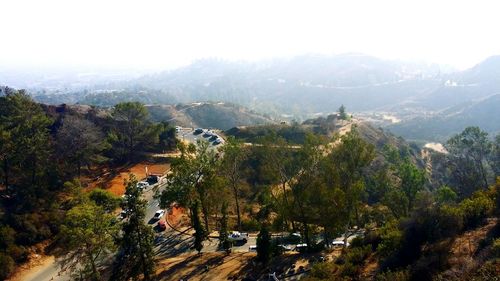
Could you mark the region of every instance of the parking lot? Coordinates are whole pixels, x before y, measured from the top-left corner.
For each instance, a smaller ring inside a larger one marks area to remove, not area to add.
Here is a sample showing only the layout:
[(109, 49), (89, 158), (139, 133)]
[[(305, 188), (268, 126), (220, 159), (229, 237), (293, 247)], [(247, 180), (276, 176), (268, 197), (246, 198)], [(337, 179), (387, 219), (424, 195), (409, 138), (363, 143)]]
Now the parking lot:
[[(196, 129), (191, 128), (187, 128), (177, 127), (176, 132), (177, 130), (177, 137), (181, 140), (190, 143), (196, 143), (200, 140), (202, 141), (206, 141), (210, 143), (210, 149), (216, 149), (224, 144), (224, 140), (217, 132), (212, 130), (199, 128), (204, 131), (196, 131)], [(218, 139), (221, 143), (216, 143)]]

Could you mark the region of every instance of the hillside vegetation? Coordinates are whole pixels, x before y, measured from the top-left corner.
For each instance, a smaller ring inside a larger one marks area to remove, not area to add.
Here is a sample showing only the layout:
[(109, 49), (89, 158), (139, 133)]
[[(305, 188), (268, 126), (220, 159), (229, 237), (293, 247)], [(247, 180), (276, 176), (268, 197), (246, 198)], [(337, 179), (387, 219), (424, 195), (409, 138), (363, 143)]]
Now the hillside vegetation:
[(158, 122), (167, 121), (173, 124), (184, 127), (189, 127), (216, 128), (225, 130), (237, 126), (248, 126), (268, 124), (273, 124), (274, 121), (262, 115), (256, 113), (243, 107), (231, 104), (221, 103), (204, 103), (183, 104), (177, 105), (148, 105), (147, 107), (152, 119)]

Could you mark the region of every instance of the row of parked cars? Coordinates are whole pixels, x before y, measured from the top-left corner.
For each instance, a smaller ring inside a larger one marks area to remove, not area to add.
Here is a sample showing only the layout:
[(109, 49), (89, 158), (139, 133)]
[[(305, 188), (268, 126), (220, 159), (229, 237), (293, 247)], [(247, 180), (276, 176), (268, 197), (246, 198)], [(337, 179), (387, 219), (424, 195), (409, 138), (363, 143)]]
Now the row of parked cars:
[(206, 130), (201, 128), (196, 128), (193, 133), (194, 135), (198, 135), (203, 134), (201, 135), (209, 141), (209, 142), (213, 142), (213, 145), (217, 145), (223, 143), (223, 139), (214, 132), (210, 130)]

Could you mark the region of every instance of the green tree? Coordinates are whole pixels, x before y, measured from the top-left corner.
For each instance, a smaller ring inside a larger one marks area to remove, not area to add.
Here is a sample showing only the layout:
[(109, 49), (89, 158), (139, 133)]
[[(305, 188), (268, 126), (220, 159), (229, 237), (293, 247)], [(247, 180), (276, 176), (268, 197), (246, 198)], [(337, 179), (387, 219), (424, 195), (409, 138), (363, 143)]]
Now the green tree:
[(448, 186), (444, 185), (445, 186), (441, 186), (438, 190), (437, 188), (435, 196), (437, 201), (438, 202), (442, 204), (448, 203), (452, 203), (456, 201), (458, 196), (457, 195), (453, 190), (453, 189)]
[(259, 233), (257, 239), (257, 260), (261, 262), (265, 265), (269, 263), (271, 256), (271, 237), (269, 232), (266, 226), (262, 225)]
[(292, 206), (290, 213), (293, 220), (299, 221), (302, 225), (305, 241), (308, 246), (311, 245), (309, 229), (310, 224), (319, 220), (318, 215), (322, 212), (312, 212), (317, 209), (317, 202), (316, 198), (320, 192), (318, 189), (322, 187), (320, 169), (325, 153), (324, 149), (325, 145), (319, 138), (311, 134), (307, 134), (304, 145), (298, 151), (295, 157), (297, 157), (298, 172), (294, 178), (289, 184), (292, 196)]
[(422, 190), (423, 190), (425, 182), (425, 171), (419, 169), (412, 163), (408, 159), (398, 166), (398, 175), (401, 181), (401, 188), (404, 193), (408, 199), (408, 207), (410, 211), (413, 207), (417, 193)]
[(152, 280), (153, 278), (155, 265), (153, 251), (153, 245), (154, 235), (152, 229), (145, 224), (145, 217), (146, 201), (141, 196), (141, 191), (137, 186), (137, 181), (134, 175), (130, 175), (129, 179), (126, 183), (126, 193), (127, 199), (124, 205), (124, 209), (129, 213), (128, 220), (123, 223), (122, 230), (123, 236), (120, 240), (121, 249), (120, 254), (115, 262), (112, 278), (112, 280), (127, 280), (130, 278), (137, 279), (141, 274), (144, 280)]
[(158, 126), (159, 136), (159, 146), (161, 151), (163, 152), (167, 150), (172, 150), (176, 147), (177, 141), (176, 136), (176, 132), (175, 128), (169, 125), (168, 122), (164, 121), (157, 125)]
[(199, 202), (195, 201), (191, 209), (191, 214), (192, 224), (195, 231), (194, 238), (194, 247), (198, 252), (198, 254), (200, 254), (203, 247), (202, 243), (206, 235), (206, 233), (201, 224), (200, 218), (199, 215), (199, 210), (198, 203)]
[(227, 207), (227, 203), (224, 202), (221, 209), (220, 229), (219, 230), (219, 244), (222, 249), (226, 250), (230, 249), (231, 245), (231, 243), (228, 238), (228, 226)]
[[(92, 202), (87, 202), (76, 206), (67, 212), (65, 220), (62, 226), (59, 236), (61, 242), (60, 244), (69, 254), (65, 256), (63, 263), (63, 268), (68, 268), (72, 271), (77, 270), (87, 278), (94, 280), (101, 280), (98, 263), (103, 260), (103, 256), (115, 249), (114, 239), (117, 235), (119, 229), (113, 223), (113, 216), (109, 214), (101, 207), (96, 205)], [(80, 272), (79, 265), (83, 267)]]
[(347, 120), (348, 118), (346, 111), (346, 109), (344, 105), (341, 105), (338, 110), (340, 118), (343, 120)]
[(209, 148), (209, 143), (205, 141), (199, 141), (197, 145), (191, 144), (187, 146), (180, 142), (179, 147), (182, 156), (175, 159), (171, 165), (171, 172), (168, 176), (168, 187), (161, 193), (160, 200), (162, 207), (169, 207), (174, 202), (190, 210), (194, 213), (192, 209), (196, 203), (202, 212), (207, 232), (209, 231), (209, 225), (210, 211), (215, 209), (210, 206), (217, 206), (224, 198), (220, 196), (212, 196), (214, 193), (219, 193), (221, 184), (220, 178), (216, 176), (218, 162), (214, 151)]
[(245, 167), (245, 161), (248, 156), (246, 152), (242, 147), (240, 142), (233, 138), (229, 138), (223, 148), (224, 157), (222, 161), (222, 174), (225, 176), (232, 191), (236, 207), (237, 221), (238, 230), (241, 230), (241, 220), (240, 197), (242, 181), (244, 173)]
[(477, 127), (468, 127), (462, 132), (454, 136), (448, 140), (445, 146), (448, 151), (449, 166), (459, 188), (459, 193), (463, 196), (468, 196), (474, 192), (479, 187), (484, 189), (487, 188), (490, 181), (488, 174), (487, 158), (491, 150), (491, 144), (488, 138), (488, 134)]
[(328, 156), (328, 160), (324, 172), (327, 186), (333, 189), (338, 189), (337, 193), (343, 195), (344, 207), (336, 212), (342, 212), (341, 219), (343, 220), (345, 239), (348, 239), (350, 229), (355, 225), (361, 223), (360, 216), (360, 210), (365, 191), (364, 174), (365, 170), (375, 157), (375, 151), (374, 146), (366, 142), (360, 137), (358, 132), (355, 129), (341, 137), (341, 142), (332, 149), (332, 151)]
[(492, 145), (492, 150), (489, 158), (490, 166), (492, 167), (493, 171), (495, 177), (500, 176), (500, 134), (498, 134), (495, 138), (495, 139)]
[(48, 128), (51, 124), (51, 120), (48, 118), (39, 105), (32, 101), (30, 97), (23, 91), (10, 91), (4, 96), (0, 98), (0, 159), (2, 162), (2, 168), (0, 172), (4, 185), (16, 188), (16, 194), (19, 198), (18, 208), (32, 206), (36, 203), (35, 199), (41, 195), (48, 184), (46, 176), (49, 170), (50, 165), (49, 158), (51, 151), (49, 131)]
[[(298, 157), (293, 157), (296, 153), (295, 149), (284, 139), (275, 135), (270, 135), (264, 139), (263, 145), (260, 148), (263, 159), (261, 166), (261, 172), (266, 175), (272, 184), (278, 183), (281, 188), (281, 194), (274, 195), (273, 191), (271, 193), (276, 201), (277, 208), (282, 216), (286, 227), (288, 227), (288, 222), (291, 222), (293, 230), (296, 228), (293, 220), (290, 220), (289, 215), (291, 204), (287, 188), (300, 169), (299, 161)], [(276, 200), (281, 198), (281, 200)]]
[(101, 188), (96, 188), (91, 191), (88, 195), (89, 199), (93, 201), (94, 203), (103, 208), (106, 212), (111, 212), (118, 208), (122, 200), (118, 197), (106, 190), (100, 189)]
[(115, 105), (111, 113), (111, 116), (116, 125), (108, 137), (109, 141), (113, 144), (113, 149), (117, 155), (117, 157), (127, 157), (129, 158), (139, 151), (144, 151), (144, 147), (148, 147), (157, 140), (158, 132), (156, 131), (157, 127), (151, 124), (148, 112), (144, 105), (138, 102), (125, 102)]

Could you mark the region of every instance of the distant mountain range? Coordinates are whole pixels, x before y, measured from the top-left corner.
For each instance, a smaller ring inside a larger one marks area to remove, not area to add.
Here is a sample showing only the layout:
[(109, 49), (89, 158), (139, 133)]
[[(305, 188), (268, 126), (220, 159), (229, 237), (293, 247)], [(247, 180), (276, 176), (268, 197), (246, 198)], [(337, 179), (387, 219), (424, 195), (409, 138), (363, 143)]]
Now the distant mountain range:
[(333, 56), (311, 55), (253, 63), (216, 60), (201, 60), (182, 68), (136, 78), (106, 80), (100, 79), (83, 87), (82, 83), (64, 84), (65, 88), (48, 89), (35, 87), (30, 90), (37, 100), (48, 103), (77, 103), (109, 106), (124, 100), (136, 100), (149, 104), (172, 104), (204, 101), (233, 103), (244, 106), (255, 112), (267, 114), (275, 119), (295, 119), (299, 121), (336, 111), (342, 103), (348, 111), (361, 116), (380, 116), (379, 112), (388, 113), (402, 121), (396, 124), (381, 123), (397, 134), (413, 139), (440, 141), (470, 125), (477, 125), (493, 134), (500, 131), (500, 122), (492, 122), (500, 119), (499, 109), (500, 79), (500, 56), (491, 57), (466, 71), (456, 71), (434, 64), (414, 63), (386, 60), (359, 54), (344, 54)]

